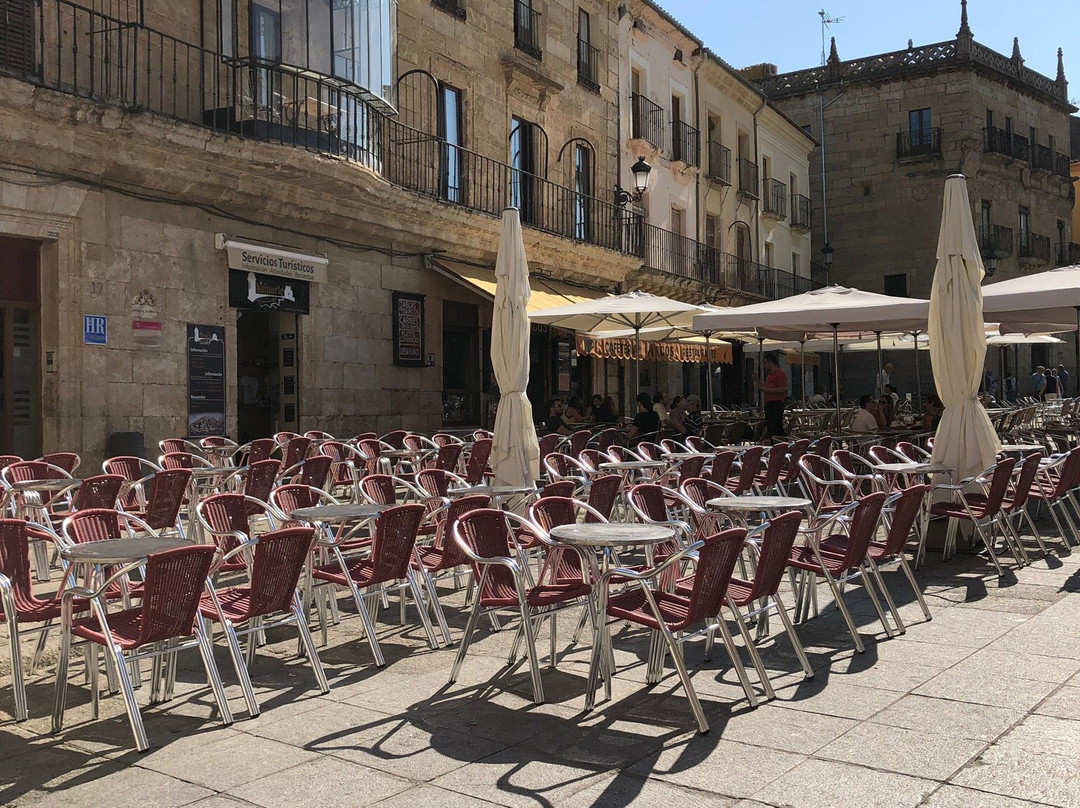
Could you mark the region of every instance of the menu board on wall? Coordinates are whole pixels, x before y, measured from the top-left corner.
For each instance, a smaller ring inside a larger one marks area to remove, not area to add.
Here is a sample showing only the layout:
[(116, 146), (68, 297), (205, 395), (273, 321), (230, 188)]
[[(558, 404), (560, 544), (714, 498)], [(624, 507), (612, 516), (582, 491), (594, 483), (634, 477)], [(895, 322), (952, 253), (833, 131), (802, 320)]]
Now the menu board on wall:
[(187, 323), (188, 379), (188, 437), (197, 437), (225, 435), (225, 374), (224, 327)]
[(565, 393), (570, 392), (572, 383), (571, 378), (571, 345), (569, 341), (559, 340), (557, 343), (557, 390), (561, 393)]
[(425, 366), (424, 345), (424, 296), (394, 291), (392, 320), (393, 324), (393, 364), (404, 366)]

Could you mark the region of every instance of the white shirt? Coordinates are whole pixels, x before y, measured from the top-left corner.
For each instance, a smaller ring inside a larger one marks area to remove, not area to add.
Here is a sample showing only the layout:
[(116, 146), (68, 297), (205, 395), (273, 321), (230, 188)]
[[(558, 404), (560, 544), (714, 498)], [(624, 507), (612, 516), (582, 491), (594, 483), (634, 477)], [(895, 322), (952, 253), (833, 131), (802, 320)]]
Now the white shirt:
[(883, 368), (880, 373), (878, 379), (878, 394), (880, 395), (884, 393), (885, 387), (891, 383), (890, 374)]
[(864, 408), (860, 408), (853, 421), (851, 428), (853, 432), (872, 432), (877, 430), (878, 426), (877, 420), (875, 415)]
[(662, 422), (666, 420), (669, 416), (669, 412), (665, 406), (660, 402), (656, 402), (653, 406), (653, 411), (659, 415)]

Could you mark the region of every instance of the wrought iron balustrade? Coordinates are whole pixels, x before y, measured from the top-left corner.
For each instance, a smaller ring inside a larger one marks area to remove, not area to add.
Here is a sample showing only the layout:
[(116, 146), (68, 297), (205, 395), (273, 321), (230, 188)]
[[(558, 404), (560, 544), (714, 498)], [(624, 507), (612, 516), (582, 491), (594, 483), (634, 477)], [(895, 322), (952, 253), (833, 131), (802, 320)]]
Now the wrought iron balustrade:
[(664, 135), (664, 112), (662, 108), (644, 96), (634, 93), (631, 97), (631, 110), (632, 138), (643, 139), (658, 148), (662, 147)]
[(1013, 229), (1000, 225), (981, 226), (978, 233), (980, 249), (984, 254), (991, 254), (1000, 259), (1011, 255), (1013, 251)]
[(773, 178), (766, 178), (763, 182), (763, 192), (762, 209), (763, 213), (778, 219), (785, 219), (787, 215), (787, 206), (788, 196), (787, 185)]
[(538, 59), (542, 58), (541, 37), (541, 14), (532, 7), (532, 3), (527, 0), (514, 0), (514, 43), (516, 48)]
[(1028, 138), (998, 127), (987, 127), (985, 131), (986, 137), (986, 151), (999, 154), (1026, 162), (1030, 160), (1030, 147)]
[(898, 159), (922, 156), (933, 156), (941, 154), (941, 130), (938, 126), (933, 128), (917, 129), (898, 132), (896, 140), (896, 155)]
[(1018, 258), (1027, 260), (1031, 262), (1049, 264), (1051, 256), (1051, 242), (1049, 237), (1021, 231), (1018, 238), (1017, 253)]
[(1047, 146), (1032, 143), (1030, 146), (1030, 163), (1033, 169), (1040, 170), (1052, 173), (1054, 170), (1054, 153), (1052, 149)]
[(739, 175), (739, 183), (738, 192), (744, 195), (755, 199), (759, 197), (758, 168), (756, 163), (750, 160), (743, 158), (738, 159)]
[(791, 211), (790, 220), (790, 226), (794, 229), (802, 229), (807, 230), (811, 229), (812, 223), (812, 204), (810, 199), (804, 195), (796, 194), (792, 194), (790, 198)]
[(599, 91), (600, 87), (599, 80), (599, 69), (601, 54), (599, 48), (592, 46), (588, 41), (578, 39), (578, 55), (577, 74), (579, 83), (594, 91)]
[(716, 141), (708, 141), (708, 148), (709, 159), (708, 170), (709, 177), (716, 179), (726, 185), (730, 185), (731, 161), (731, 150)]
[(1070, 159), (1068, 155), (1060, 153), (1055, 153), (1054, 158), (1054, 173), (1059, 176), (1069, 178), (1070, 176)]
[(700, 162), (699, 153), (700, 134), (699, 130), (684, 121), (676, 120), (672, 122), (672, 158), (676, 161), (680, 161), (692, 166), (698, 166)]

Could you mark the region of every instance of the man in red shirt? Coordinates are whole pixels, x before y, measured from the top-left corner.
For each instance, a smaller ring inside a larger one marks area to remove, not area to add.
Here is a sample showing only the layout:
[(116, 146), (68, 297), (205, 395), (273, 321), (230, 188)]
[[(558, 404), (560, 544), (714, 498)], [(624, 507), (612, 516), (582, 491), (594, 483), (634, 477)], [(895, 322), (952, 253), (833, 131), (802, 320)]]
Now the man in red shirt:
[(783, 417), (784, 403), (786, 398), (788, 381), (786, 375), (779, 367), (777, 354), (770, 352), (763, 357), (763, 368), (766, 374), (764, 383), (755, 376), (755, 386), (762, 391), (764, 399), (764, 411), (769, 438), (784, 436)]

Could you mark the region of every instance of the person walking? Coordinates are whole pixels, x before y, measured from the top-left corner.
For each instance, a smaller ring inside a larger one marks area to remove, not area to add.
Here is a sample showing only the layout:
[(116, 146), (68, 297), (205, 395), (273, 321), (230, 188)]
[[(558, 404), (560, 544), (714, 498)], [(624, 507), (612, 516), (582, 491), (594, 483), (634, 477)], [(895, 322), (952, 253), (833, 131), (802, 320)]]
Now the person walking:
[(1046, 384), (1043, 399), (1044, 401), (1056, 400), (1060, 397), (1059, 392), (1059, 387), (1056, 369), (1047, 367), (1044, 373)]
[(778, 355), (771, 351), (763, 356), (763, 369), (766, 375), (764, 382), (755, 376), (754, 382), (756, 387), (762, 392), (764, 400), (764, 411), (767, 427), (767, 431), (770, 438), (785, 436), (783, 420), (784, 403), (787, 391), (787, 376), (779, 366)]
[(1059, 395), (1063, 398), (1068, 396), (1068, 384), (1070, 375), (1062, 363), (1058, 365), (1057, 372), (1059, 383)]
[(1044, 394), (1047, 386), (1046, 377), (1044, 374), (1045, 368), (1042, 366), (1037, 366), (1030, 380), (1032, 388), (1032, 394), (1036, 399), (1040, 401), (1044, 400)]

